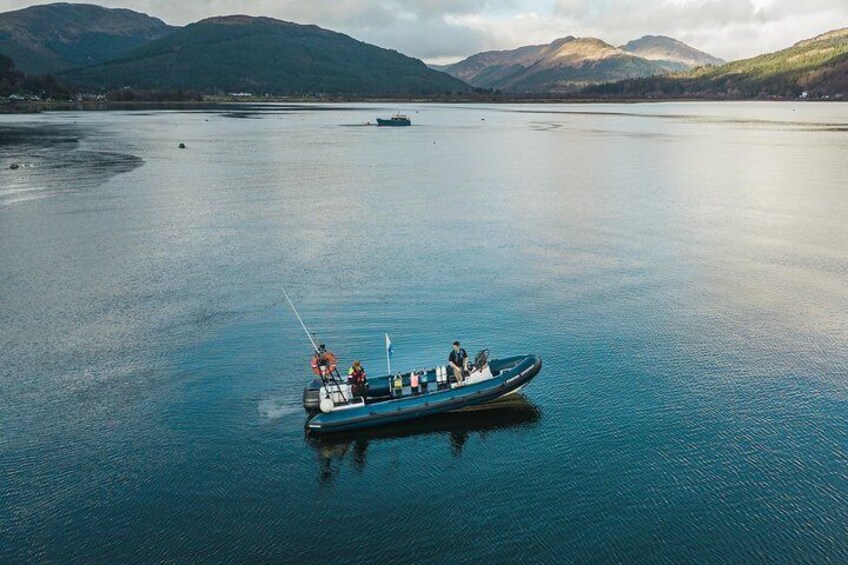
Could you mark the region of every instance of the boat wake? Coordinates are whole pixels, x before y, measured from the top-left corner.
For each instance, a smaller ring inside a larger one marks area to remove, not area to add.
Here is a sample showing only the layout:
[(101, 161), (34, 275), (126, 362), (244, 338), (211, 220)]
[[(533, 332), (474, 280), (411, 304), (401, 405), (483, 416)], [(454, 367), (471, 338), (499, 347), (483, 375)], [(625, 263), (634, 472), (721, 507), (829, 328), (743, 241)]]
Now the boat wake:
[(0, 208), (66, 193), (82, 191), (100, 186), (116, 175), (129, 172), (143, 165), (144, 161), (140, 156), (119, 152), (84, 149), (75, 129), (68, 127), (53, 127), (0, 126)]
[(264, 418), (271, 420), (276, 420), (288, 415), (295, 414), (302, 414), (303, 408), (298, 404), (285, 403), (275, 399), (265, 399), (260, 402), (258, 406), (259, 414)]

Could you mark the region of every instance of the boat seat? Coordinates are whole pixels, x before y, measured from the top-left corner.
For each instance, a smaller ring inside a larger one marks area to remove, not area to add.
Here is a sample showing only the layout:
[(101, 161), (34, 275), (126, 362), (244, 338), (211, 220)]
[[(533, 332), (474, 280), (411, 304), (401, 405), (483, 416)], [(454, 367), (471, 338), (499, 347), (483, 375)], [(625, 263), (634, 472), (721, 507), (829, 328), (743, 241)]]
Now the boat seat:
[(486, 364), (481, 371), (476, 369), (469, 374), (463, 381), (464, 384), (471, 384), (484, 381), (492, 378), (493, 374), (488, 364)]

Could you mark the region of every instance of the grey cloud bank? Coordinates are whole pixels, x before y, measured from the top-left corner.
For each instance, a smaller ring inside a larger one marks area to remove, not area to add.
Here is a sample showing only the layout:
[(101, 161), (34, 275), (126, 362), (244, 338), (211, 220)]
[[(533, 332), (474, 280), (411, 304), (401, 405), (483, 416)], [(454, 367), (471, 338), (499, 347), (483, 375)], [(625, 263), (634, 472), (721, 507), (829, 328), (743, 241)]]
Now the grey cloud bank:
[[(595, 36), (616, 44), (647, 34), (669, 35), (720, 57), (731, 60), (780, 49), (800, 40), (840, 27), (848, 27), (848, 2), (844, 0), (424, 0), (255, 0), (250, 2), (227, 0), (105, 0), (96, 4), (111, 7), (124, 7), (147, 13), (173, 24), (184, 24), (210, 16), (240, 13), (269, 16), (301, 23), (312, 23), (349, 34), (358, 39), (396, 50), (428, 61), (441, 62), (453, 61), (483, 50), (512, 48), (522, 45), (547, 42), (566, 35)], [(0, 11), (7, 11), (45, 2), (0, 0)]]

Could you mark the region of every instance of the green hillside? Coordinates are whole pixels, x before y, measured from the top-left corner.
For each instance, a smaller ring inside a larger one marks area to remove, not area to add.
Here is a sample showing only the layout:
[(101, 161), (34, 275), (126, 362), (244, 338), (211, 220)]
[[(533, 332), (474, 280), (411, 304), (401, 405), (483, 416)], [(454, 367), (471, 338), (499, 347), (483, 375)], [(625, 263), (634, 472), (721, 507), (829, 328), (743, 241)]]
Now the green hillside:
[(65, 72), (62, 77), (81, 85), (110, 89), (123, 88), (172, 90), (187, 89), (208, 93), (245, 91), (260, 94), (301, 94), (320, 93), (378, 95), (383, 94), (427, 94), (467, 90), (467, 84), (448, 75), (429, 68), (422, 62), (396, 52), (360, 42), (346, 35), (309, 25), (301, 25), (262, 17), (230, 16), (209, 19), (187, 26), (115, 60), (89, 67)]
[(126, 9), (110, 9), (94, 5), (58, 3), (32, 6), (21, 10), (0, 13), (0, 51), (13, 59), (20, 70), (32, 74), (52, 73), (71, 68), (103, 62), (166, 35), (175, 29), (156, 18)]
[(698, 97), (740, 99), (773, 97), (790, 98), (801, 96), (805, 91), (810, 98), (848, 96), (848, 28), (830, 32), (809, 40), (800, 42), (788, 49), (714, 67), (701, 67), (689, 72), (649, 78), (629, 80), (590, 87), (584, 90), (581, 94), (635, 97)]
[(7, 96), (15, 91), (18, 85), (23, 80), (23, 74), (15, 68), (13, 61), (7, 56), (0, 54), (0, 96)]
[(45, 98), (68, 99), (71, 95), (67, 87), (50, 75), (44, 76), (30, 76), (16, 68), (12, 59), (0, 52), (0, 98), (5, 98), (14, 94), (32, 94)]

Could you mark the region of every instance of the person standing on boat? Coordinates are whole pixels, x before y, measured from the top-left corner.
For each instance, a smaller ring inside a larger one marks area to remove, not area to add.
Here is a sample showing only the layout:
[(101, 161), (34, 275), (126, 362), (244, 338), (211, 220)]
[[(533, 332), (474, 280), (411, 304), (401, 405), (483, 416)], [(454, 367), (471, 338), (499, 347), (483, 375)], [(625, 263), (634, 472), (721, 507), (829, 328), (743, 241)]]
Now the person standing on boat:
[(359, 360), (356, 360), (349, 369), (348, 374), (348, 382), (352, 387), (353, 396), (364, 396), (367, 377), (366, 373)]
[(312, 359), (311, 364), (312, 372), (322, 378), (328, 377), (332, 378), (337, 366), (337, 360), (335, 356), (332, 352), (326, 350), (325, 345), (321, 343), (318, 347)]
[(460, 345), (460, 341), (455, 341), (453, 344), (453, 349), (449, 356), (449, 363), (453, 371), (454, 376), (458, 385), (462, 384), (465, 371), (467, 371), (468, 363), (468, 356), (465, 350)]

